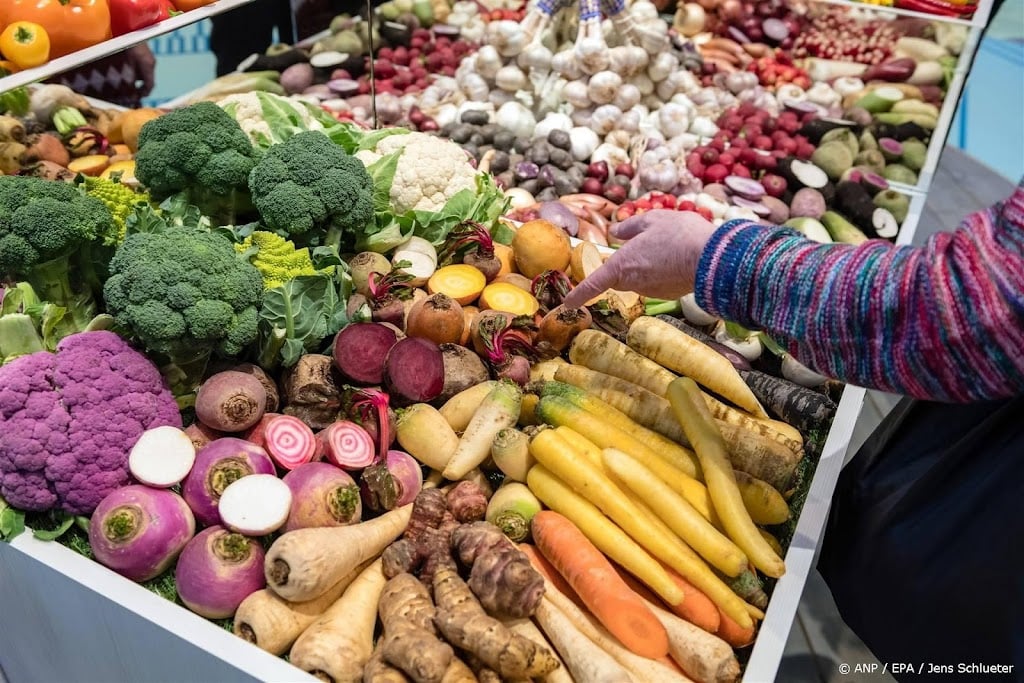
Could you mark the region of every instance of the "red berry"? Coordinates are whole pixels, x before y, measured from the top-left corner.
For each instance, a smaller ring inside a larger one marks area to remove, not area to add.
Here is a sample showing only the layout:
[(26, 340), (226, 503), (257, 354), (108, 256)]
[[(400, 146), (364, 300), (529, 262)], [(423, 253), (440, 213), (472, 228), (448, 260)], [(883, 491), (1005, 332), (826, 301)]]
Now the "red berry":
[(702, 217), (708, 221), (713, 221), (713, 215), (710, 209), (703, 207), (695, 207), (695, 211)]
[(680, 200), (675, 207), (679, 211), (693, 211), (696, 207), (693, 201), (689, 200)]

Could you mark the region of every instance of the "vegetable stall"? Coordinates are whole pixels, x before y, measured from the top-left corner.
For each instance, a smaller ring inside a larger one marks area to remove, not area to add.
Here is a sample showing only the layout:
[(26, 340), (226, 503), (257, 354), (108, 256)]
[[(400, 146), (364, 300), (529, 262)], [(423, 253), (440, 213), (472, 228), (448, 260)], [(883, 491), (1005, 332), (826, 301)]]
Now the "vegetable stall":
[[(160, 108), (123, 111), (39, 80), (49, 67), (113, 52), (203, 7), (41, 63), (5, 63), (0, 104), (0, 531), (0, 573), (22, 587), (4, 594), (4, 611), (39, 623), (78, 652), (47, 657), (35, 632), (15, 636), (21, 654), (3, 666), (65, 678), (148, 679), (164, 667), (196, 680), (769, 680), (775, 674), (864, 393), (817, 376), (766, 334), (711, 317), (690, 296), (667, 302), (610, 290), (580, 309), (566, 309), (561, 299), (618, 245), (608, 227), (650, 209), (695, 211), (717, 224), (737, 218), (785, 225), (819, 242), (910, 241), (989, 6), (918, 1), (884, 8), (828, 3), (720, 0), (660, 7), (644, 0), (606, 7), (604, 20), (582, 8), (390, 0), (369, 16), (343, 16), (302, 45), (273, 45), (229, 75)], [(43, 35), (17, 25), (24, 17), (1, 17), (25, 42)]]

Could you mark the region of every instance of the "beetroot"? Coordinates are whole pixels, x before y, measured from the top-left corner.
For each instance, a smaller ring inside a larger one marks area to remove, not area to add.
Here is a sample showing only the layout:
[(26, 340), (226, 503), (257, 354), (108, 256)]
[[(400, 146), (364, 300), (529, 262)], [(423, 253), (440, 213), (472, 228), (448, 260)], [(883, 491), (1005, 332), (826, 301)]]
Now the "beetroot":
[(383, 381), (394, 402), (409, 404), (419, 402), (429, 402), (440, 394), (444, 386), (444, 369), (443, 356), (437, 344), (425, 339), (412, 337), (400, 340), (392, 346), (386, 357)]
[(348, 325), (335, 336), (333, 355), (335, 365), (344, 377), (353, 382), (366, 385), (380, 384), (383, 378), (385, 362), (389, 352), (398, 340), (398, 335), (393, 327), (377, 323), (356, 323)]

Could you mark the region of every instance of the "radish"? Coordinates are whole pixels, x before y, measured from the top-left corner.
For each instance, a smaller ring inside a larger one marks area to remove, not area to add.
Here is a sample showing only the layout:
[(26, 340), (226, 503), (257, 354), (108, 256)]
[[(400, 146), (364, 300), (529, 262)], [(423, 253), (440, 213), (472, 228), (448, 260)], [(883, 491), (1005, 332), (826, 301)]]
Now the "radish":
[(231, 530), (250, 536), (261, 536), (271, 533), (284, 525), (290, 513), (293, 497), (290, 487), (272, 474), (256, 474), (239, 479), (230, 485), (223, 491), (217, 506), (223, 524)]
[(367, 430), (354, 422), (343, 420), (332, 423), (317, 435), (323, 444), (326, 457), (329, 462), (344, 470), (357, 470), (362, 469), (372, 464), (376, 454), (376, 449), (372, 438)]
[(220, 526), (212, 526), (199, 533), (186, 545), (179, 558), (175, 573), (175, 578), (178, 594), (185, 606), (195, 613), (210, 619), (231, 618), (245, 597), (267, 586), (263, 569), (265, 553), (258, 541), (230, 531)]
[(182, 495), (195, 515), (197, 521), (206, 526), (218, 525), (221, 521), (218, 509), (218, 502), (224, 490), (236, 480), (254, 474), (275, 474), (274, 463), (263, 448), (238, 438), (226, 437), (212, 442), (197, 452), (195, 464), (182, 484)]
[(266, 422), (263, 426), (263, 435), (264, 447), (276, 465), (285, 470), (291, 470), (312, 460), (318, 450), (317, 440), (312, 430), (299, 418), (289, 415), (277, 415)]
[(348, 473), (332, 464), (323, 462), (311, 462), (300, 466), (285, 475), (283, 482), (291, 489), (293, 503), (284, 526), (285, 533), (299, 528), (341, 526), (360, 522), (362, 509), (359, 487)]
[(137, 485), (130, 485), (111, 492), (99, 504), (91, 517), (89, 525), (89, 542), (95, 559), (105, 566), (128, 578), (138, 582), (146, 581), (162, 574), (171, 564), (195, 533), (195, 518), (185, 501), (174, 492)]
[(404, 451), (389, 450), (382, 460), (362, 472), (360, 488), (363, 502), (367, 508), (376, 511), (392, 510), (413, 502), (423, 485), (422, 467), (420, 463)]
[(157, 488), (168, 488), (179, 483), (187, 476), (195, 461), (196, 454), (192, 439), (183, 430), (169, 426), (161, 426), (144, 431), (129, 453), (128, 465), (131, 473), (140, 483)]

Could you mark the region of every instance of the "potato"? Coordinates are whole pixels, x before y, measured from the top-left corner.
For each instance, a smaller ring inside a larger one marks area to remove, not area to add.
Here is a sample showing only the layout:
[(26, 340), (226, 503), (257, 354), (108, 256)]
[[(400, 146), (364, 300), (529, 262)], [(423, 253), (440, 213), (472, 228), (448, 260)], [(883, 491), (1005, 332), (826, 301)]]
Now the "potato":
[(134, 152), (138, 150), (138, 138), (140, 130), (145, 123), (160, 116), (162, 112), (156, 109), (144, 108), (124, 112), (121, 118), (121, 132), (124, 143)]

